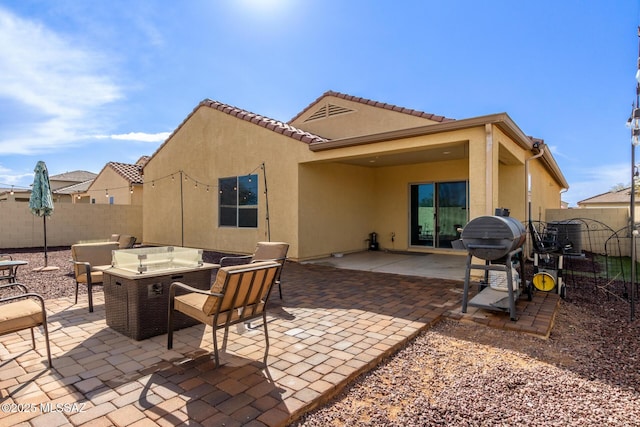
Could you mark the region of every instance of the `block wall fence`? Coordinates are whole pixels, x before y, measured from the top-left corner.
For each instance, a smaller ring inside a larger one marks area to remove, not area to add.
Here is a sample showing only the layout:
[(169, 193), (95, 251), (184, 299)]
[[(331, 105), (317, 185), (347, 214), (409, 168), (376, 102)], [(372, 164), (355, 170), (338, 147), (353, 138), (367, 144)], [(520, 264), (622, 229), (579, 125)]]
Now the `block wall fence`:
[[(69, 246), (81, 240), (95, 240), (108, 238), (113, 234), (128, 234), (136, 236), (138, 243), (143, 243), (142, 206), (128, 205), (83, 204), (60, 203), (55, 205), (54, 214), (47, 218), (47, 245), (51, 247), (56, 246)], [(26, 202), (0, 202), (0, 249), (42, 247), (44, 241), (43, 218), (31, 214)], [(545, 212), (547, 222), (581, 218), (588, 218), (602, 222), (617, 231), (628, 225), (629, 215), (628, 209), (620, 208), (602, 209), (550, 209)]]
[[(81, 240), (93, 240), (109, 238), (113, 234), (127, 234), (135, 236), (138, 242), (143, 242), (142, 229), (142, 206), (128, 205), (84, 204), (59, 203), (55, 205), (53, 214), (46, 219), (47, 239), (47, 247), (62, 246), (69, 246)], [(44, 229), (43, 218), (30, 213), (27, 202), (0, 202), (0, 249), (42, 247), (44, 243)]]

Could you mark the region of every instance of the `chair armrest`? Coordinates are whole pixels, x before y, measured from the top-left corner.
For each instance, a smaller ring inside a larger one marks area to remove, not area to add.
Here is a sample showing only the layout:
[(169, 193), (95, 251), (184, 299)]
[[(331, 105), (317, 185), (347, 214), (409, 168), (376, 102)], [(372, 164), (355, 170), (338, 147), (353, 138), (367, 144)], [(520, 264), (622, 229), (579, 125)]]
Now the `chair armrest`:
[(251, 264), (252, 263), (268, 261), (271, 261), (279, 263), (282, 266), (285, 262), (287, 259), (287, 257), (281, 257), (279, 258), (261, 258), (252, 260)]
[(28, 290), (25, 285), (24, 285), (20, 283), (6, 283), (8, 284), (4, 284), (0, 285), (0, 289), (4, 288), (15, 287), (19, 288), (22, 292), (27, 293), (28, 293)]
[(34, 293), (26, 293), (24, 294), (11, 296), (3, 298), (0, 298), (0, 302), (6, 302), (14, 300), (30, 298), (30, 297), (34, 297), (38, 299), (44, 311), (44, 299), (41, 295)]
[(90, 263), (88, 262), (78, 261), (70, 260), (70, 262), (77, 266), (84, 266), (85, 268), (86, 274), (89, 275), (90, 273), (92, 268)]
[(181, 282), (173, 282), (170, 286), (170, 298), (173, 298), (175, 295), (175, 291), (179, 288), (187, 291), (201, 294), (210, 296), (223, 297), (223, 294), (200, 289), (190, 286)]
[(252, 255), (247, 255), (243, 256), (230, 256), (222, 257), (219, 262), (220, 266), (224, 266), (224, 261), (243, 260), (250, 259), (254, 256)]

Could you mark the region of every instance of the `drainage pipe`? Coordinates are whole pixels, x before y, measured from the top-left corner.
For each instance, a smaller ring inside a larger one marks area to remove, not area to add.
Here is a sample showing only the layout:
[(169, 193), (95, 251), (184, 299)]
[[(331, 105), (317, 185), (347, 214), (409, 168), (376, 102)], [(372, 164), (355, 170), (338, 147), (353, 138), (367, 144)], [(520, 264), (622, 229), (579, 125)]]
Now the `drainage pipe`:
[[(533, 149), (539, 150), (539, 152), (533, 156), (525, 160), (525, 198), (526, 202), (525, 211), (525, 226), (529, 235), (529, 245), (531, 244), (531, 240), (530, 231), (528, 225), (531, 220), (531, 179), (529, 169), (529, 162), (538, 158), (542, 157), (544, 154), (544, 144), (536, 142), (533, 145)], [(529, 249), (525, 255), (529, 261), (534, 261), (531, 257)]]

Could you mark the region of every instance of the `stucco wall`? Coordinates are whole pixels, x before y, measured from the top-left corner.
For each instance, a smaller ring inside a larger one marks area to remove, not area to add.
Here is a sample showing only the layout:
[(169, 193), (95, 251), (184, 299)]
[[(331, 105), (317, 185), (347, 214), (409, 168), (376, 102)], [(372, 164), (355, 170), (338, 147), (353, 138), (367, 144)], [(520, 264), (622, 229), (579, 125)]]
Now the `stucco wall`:
[[(231, 252), (252, 253), (257, 241), (267, 240), (266, 199), (268, 194), (270, 235), (272, 241), (285, 241), (291, 244), (289, 255), (297, 258), (298, 244), (298, 208), (297, 204), (298, 186), (298, 161), (309, 151), (306, 144), (251, 123), (207, 107), (200, 107), (193, 114), (162, 147), (144, 168), (145, 185), (143, 194), (145, 242), (151, 244), (168, 244), (189, 246)], [(223, 178), (257, 173), (259, 203), (258, 228), (220, 227), (218, 215), (218, 179)], [(265, 171), (267, 178), (267, 196), (264, 181)], [(260, 168), (264, 161), (265, 169)]]
[(107, 166), (93, 182), (88, 192), (90, 198), (95, 199), (95, 204), (109, 204), (110, 197), (113, 197), (113, 204), (142, 204), (141, 196), (139, 196), (141, 188), (134, 188), (134, 194), (131, 193), (131, 188), (128, 181), (111, 168)]
[(546, 211), (553, 209), (560, 209), (561, 203), (560, 187), (551, 176), (543, 165), (539, 158), (529, 162), (529, 169), (531, 176), (531, 217), (535, 220), (541, 217), (543, 221), (549, 221), (544, 216)]
[[(546, 222), (562, 221), (580, 218), (595, 220), (604, 223), (615, 231), (628, 227), (629, 221), (629, 208), (594, 208), (592, 209), (546, 209)], [(533, 220), (538, 220), (537, 216), (533, 215)]]
[[(137, 237), (138, 241), (142, 241), (142, 207), (126, 205), (98, 205), (61, 203), (55, 206), (53, 215), (47, 218), (47, 246), (69, 246), (77, 241), (109, 238), (112, 233), (129, 234)], [(27, 203), (20, 203), (2, 202), (0, 206), (0, 248), (17, 248), (38, 247), (42, 246), (44, 241), (43, 226), (43, 218), (31, 215)]]
[(299, 258), (304, 259), (311, 257), (327, 256), (334, 252), (348, 252), (366, 250), (368, 234), (374, 231), (375, 213), (381, 202), (375, 196), (374, 170), (370, 168), (331, 163), (329, 164), (300, 165), (300, 190), (298, 204), (300, 220), (299, 229), (300, 247)]

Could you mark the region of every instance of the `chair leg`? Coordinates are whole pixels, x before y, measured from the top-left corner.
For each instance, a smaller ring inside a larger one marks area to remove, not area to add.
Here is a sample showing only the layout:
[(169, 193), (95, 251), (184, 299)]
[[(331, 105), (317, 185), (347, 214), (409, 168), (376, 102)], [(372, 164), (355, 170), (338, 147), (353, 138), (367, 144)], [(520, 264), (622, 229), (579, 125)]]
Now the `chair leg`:
[(265, 337), (265, 352), (263, 361), (266, 369), (267, 366), (269, 345), (269, 340), (267, 326), (266, 311), (264, 311), (263, 314), (263, 321)]
[(31, 328), (30, 329), (32, 340), (32, 346), (34, 350), (36, 347), (34, 332), (34, 328), (33, 327)]
[(218, 350), (217, 339), (217, 330), (215, 326), (212, 326), (213, 334), (213, 335), (214, 355), (216, 368), (220, 367)]
[(51, 352), (50, 347), (48, 329), (46, 317), (46, 313), (45, 312), (43, 327), (45, 339), (47, 355), (49, 366), (51, 368), (53, 367), (52, 364)]
[(78, 300), (79, 286), (79, 284), (76, 280), (75, 289), (75, 303), (73, 304), (77, 304)]
[(169, 309), (168, 316), (167, 339), (167, 349), (172, 349), (173, 347), (173, 322), (174, 312), (173, 307), (174, 307), (173, 303), (173, 299), (170, 299)]
[(92, 286), (89, 282), (87, 289), (88, 293), (88, 300), (89, 308), (89, 312), (93, 312), (93, 301), (92, 290)]
[(281, 281), (278, 281), (279, 295), (279, 296), (282, 301), (282, 296)]

